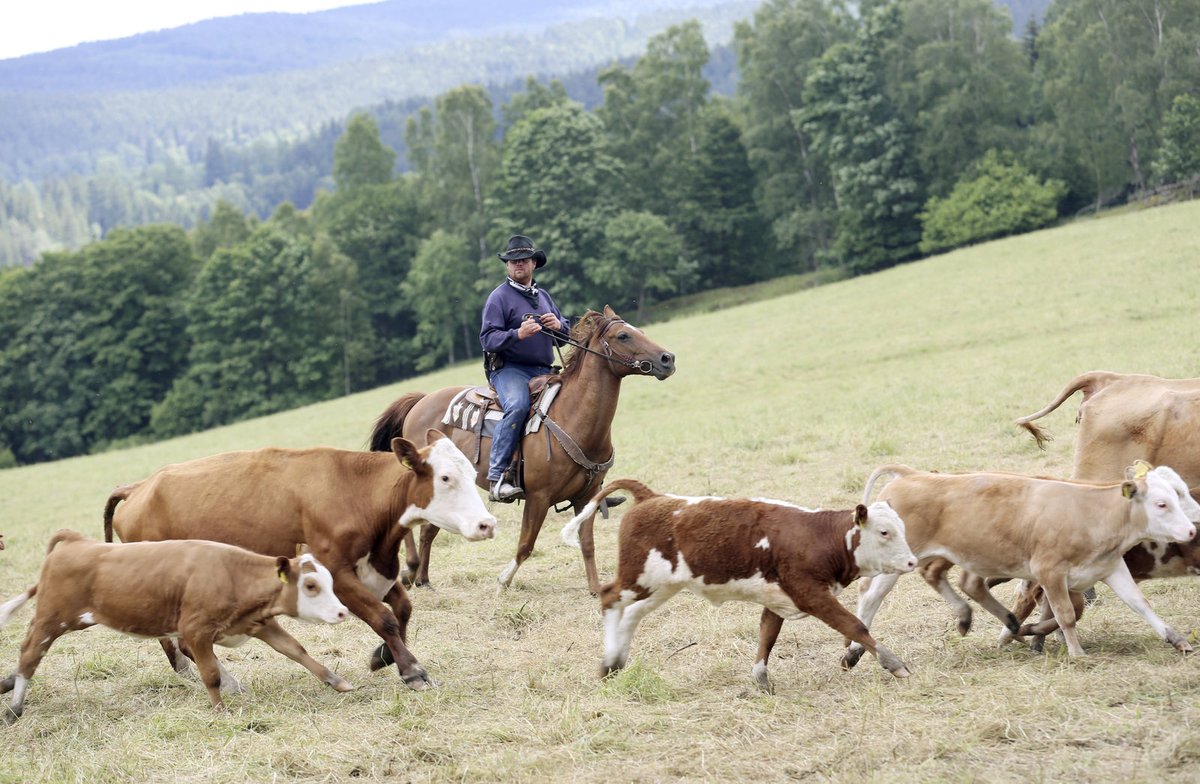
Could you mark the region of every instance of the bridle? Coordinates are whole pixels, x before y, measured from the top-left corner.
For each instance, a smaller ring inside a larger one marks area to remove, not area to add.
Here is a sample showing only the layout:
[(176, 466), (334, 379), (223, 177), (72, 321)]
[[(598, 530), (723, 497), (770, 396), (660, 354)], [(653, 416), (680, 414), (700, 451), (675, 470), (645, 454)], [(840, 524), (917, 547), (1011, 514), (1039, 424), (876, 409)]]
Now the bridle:
[(618, 324), (628, 324), (623, 319), (606, 317), (607, 322), (598, 328), (596, 333), (603, 348), (603, 352), (594, 350), (574, 339), (567, 333), (560, 330), (543, 327), (543, 331), (562, 343), (566, 343), (578, 349), (603, 357), (609, 362), (633, 369), (643, 374), (649, 374), (653, 372), (653, 363), (649, 360), (634, 360), (633, 355), (625, 355), (615, 351), (604, 336), (611, 326)]

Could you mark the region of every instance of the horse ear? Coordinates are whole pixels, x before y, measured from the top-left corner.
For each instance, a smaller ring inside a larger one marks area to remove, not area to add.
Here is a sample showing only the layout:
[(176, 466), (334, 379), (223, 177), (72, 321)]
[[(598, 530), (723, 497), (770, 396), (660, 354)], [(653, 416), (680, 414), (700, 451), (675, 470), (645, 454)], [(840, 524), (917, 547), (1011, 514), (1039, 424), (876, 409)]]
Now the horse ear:
[(606, 304), (603, 311), (604, 315), (610, 318), (619, 318), (619, 317), (608, 304)]

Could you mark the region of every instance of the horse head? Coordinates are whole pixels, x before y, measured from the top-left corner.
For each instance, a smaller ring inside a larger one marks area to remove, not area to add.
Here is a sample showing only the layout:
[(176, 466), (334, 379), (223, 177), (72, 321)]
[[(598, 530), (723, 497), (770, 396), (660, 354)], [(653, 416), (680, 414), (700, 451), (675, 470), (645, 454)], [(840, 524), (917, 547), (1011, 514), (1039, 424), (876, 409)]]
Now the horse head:
[(571, 333), (573, 340), (587, 348), (587, 352), (575, 350), (566, 358), (563, 376), (570, 375), (579, 364), (585, 353), (594, 353), (606, 358), (608, 367), (619, 377), (630, 375), (651, 375), (660, 380), (666, 379), (675, 372), (675, 356), (645, 335), (641, 330), (625, 321), (606, 304), (603, 313), (589, 310), (579, 319)]

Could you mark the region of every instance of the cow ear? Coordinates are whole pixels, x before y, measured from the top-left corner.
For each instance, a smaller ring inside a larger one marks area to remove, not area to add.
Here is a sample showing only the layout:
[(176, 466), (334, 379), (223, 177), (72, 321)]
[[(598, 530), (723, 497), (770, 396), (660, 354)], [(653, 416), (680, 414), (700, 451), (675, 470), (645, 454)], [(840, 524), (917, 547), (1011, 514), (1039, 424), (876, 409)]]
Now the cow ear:
[(432, 444), (448, 436), (439, 430), (430, 427), (426, 432), (426, 444)]
[(410, 469), (414, 469), (414, 463), (420, 459), (418, 451), (415, 445), (410, 441), (401, 437), (394, 437), (391, 442), (391, 447), (399, 462), (405, 467)]
[(285, 584), (289, 583), (290, 563), (288, 558), (283, 556), (279, 556), (276, 561), (277, 565), (277, 574), (280, 581)]
[(854, 513), (854, 521), (857, 526), (861, 528), (865, 527), (868, 519), (868, 508), (862, 504), (857, 504)]
[(1139, 459), (1134, 461), (1133, 465), (1129, 466), (1125, 469), (1125, 478), (1131, 480), (1142, 479), (1152, 470), (1152, 466), (1144, 460)]
[(1127, 480), (1122, 483), (1121, 489), (1123, 497), (1127, 499), (1132, 499), (1137, 493), (1137, 485), (1135, 481)]

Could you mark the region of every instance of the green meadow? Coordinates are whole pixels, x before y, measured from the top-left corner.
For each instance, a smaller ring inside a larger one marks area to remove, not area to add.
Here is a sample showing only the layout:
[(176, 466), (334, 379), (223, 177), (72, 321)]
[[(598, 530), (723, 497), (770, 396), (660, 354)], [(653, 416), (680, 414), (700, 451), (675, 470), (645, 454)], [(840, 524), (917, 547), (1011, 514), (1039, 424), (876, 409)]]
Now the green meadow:
[[(996, 649), (999, 622), (980, 611), (970, 635), (959, 637), (948, 608), (916, 575), (904, 577), (884, 605), (871, 632), (909, 664), (913, 677), (897, 681), (868, 656), (853, 672), (840, 671), (841, 638), (814, 619), (786, 623), (770, 663), (776, 694), (759, 693), (749, 674), (756, 650), (759, 607), (736, 603), (715, 607), (684, 593), (647, 618), (635, 638), (630, 669), (605, 681), (597, 677), (602, 635), (598, 601), (587, 593), (579, 552), (561, 544), (557, 532), (570, 516), (550, 514), (536, 548), (507, 592), (497, 593), (495, 578), (514, 554), (520, 507), (499, 505), (500, 535), (480, 544), (442, 534), (435, 543), (430, 588), (415, 589), (409, 645), (440, 687), (420, 694), (405, 689), (393, 668), (370, 674), (365, 663), (378, 638), (356, 618), (336, 627), (284, 622), (313, 655), (350, 680), (357, 690), (339, 695), (258, 641), (218, 654), (248, 690), (215, 715), (199, 682), (177, 678), (156, 644), (96, 628), (64, 637), (51, 649), (33, 681), (24, 719), (0, 731), (0, 781), (174, 782), (311, 781), (1021, 781), (1194, 781), (1200, 760), (1200, 658), (1179, 656), (1105, 587), (1078, 627), (1087, 656), (1071, 661), (1053, 638), (1042, 655), (1017, 645)], [(1200, 202), (1091, 219), (960, 251), (851, 280), (646, 326), (649, 335), (677, 354), (678, 373), (666, 381), (626, 379), (614, 427), (617, 460), (609, 478), (635, 476), (661, 492), (776, 497), (809, 506), (845, 507), (858, 501), (870, 470), (887, 461), (940, 470), (993, 469), (1066, 476), (1070, 469), (1077, 398), (1041, 422), (1057, 437), (1043, 453), (1012, 420), (1041, 408), (1080, 371), (1103, 369), (1178, 377), (1200, 377)], [(362, 448), (375, 416), (403, 392), (483, 380), (476, 362), (385, 388), (160, 444), (0, 472), (0, 601), (34, 583), (50, 533), (64, 525), (100, 538), (108, 491), (171, 463), (217, 452), (273, 445)], [(1200, 582), (1184, 579), (1143, 584), (1158, 614), (1197, 643)], [(0, 671), (12, 671), (32, 611), (29, 604), (0, 633)], [(596, 520), (597, 553), (603, 579), (614, 570), (616, 520)], [(841, 598), (853, 607), (853, 586)]]

